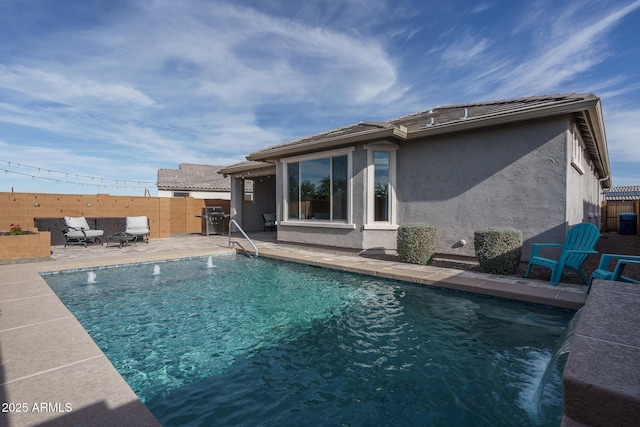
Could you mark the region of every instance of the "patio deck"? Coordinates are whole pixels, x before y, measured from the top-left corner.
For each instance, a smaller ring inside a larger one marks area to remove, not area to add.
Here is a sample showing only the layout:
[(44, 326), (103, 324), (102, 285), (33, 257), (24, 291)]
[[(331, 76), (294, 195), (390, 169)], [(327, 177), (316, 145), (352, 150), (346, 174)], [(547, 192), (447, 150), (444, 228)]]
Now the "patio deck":
[[(39, 274), (44, 272), (228, 253), (228, 236), (181, 235), (123, 247), (111, 246), (67, 247), (53, 246), (51, 260), (36, 262), (0, 265), (0, 403), (7, 403), (7, 412), (0, 412), (0, 426), (79, 425), (155, 426), (159, 425), (75, 318), (60, 301)], [(584, 286), (560, 284), (557, 288), (541, 281), (386, 261), (362, 257), (356, 254), (338, 253), (276, 244), (275, 233), (251, 233), (262, 256), (429, 285), (575, 310), (584, 305), (587, 298)]]

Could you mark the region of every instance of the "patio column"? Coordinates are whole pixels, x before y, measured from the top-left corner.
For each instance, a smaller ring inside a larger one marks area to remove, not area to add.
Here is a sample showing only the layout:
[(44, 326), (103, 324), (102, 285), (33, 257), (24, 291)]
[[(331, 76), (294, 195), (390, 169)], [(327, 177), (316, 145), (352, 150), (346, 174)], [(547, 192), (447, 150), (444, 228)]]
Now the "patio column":
[(243, 216), (244, 194), (244, 179), (241, 177), (231, 177), (231, 197), (230, 204), (231, 212), (236, 212), (235, 220), (242, 228), (243, 224), (242, 220)]

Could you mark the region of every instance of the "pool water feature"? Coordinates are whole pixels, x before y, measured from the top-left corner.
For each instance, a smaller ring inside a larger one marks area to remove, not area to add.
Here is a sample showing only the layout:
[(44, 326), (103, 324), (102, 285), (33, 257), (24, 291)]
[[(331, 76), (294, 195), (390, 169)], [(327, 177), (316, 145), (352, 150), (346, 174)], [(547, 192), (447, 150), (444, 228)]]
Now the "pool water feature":
[(90, 284), (85, 270), (44, 275), (46, 281), (71, 310), (136, 393), (164, 426), (207, 425), (337, 425), (559, 425), (562, 413), (561, 374), (563, 363), (559, 363), (546, 380), (539, 413), (535, 395), (560, 337), (573, 313), (393, 281), (266, 259), (220, 256), (91, 270), (96, 274)]

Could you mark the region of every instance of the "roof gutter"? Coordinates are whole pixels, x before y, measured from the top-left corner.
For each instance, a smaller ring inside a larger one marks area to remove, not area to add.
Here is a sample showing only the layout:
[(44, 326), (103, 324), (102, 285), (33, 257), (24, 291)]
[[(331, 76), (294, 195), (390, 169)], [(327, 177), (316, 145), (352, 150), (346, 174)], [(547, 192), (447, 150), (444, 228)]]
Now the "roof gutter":
[(535, 105), (525, 109), (510, 111), (506, 113), (502, 112), (484, 115), (476, 118), (472, 116), (455, 121), (441, 124), (436, 124), (409, 130), (406, 139), (408, 140), (457, 131), (467, 130), (508, 123), (518, 120), (528, 120), (547, 117), (560, 114), (568, 114), (592, 108), (600, 102), (595, 96), (593, 99), (586, 100), (542, 107)]
[(599, 98), (594, 105), (586, 110), (595, 140), (595, 147), (603, 172), (605, 176), (601, 179), (599, 181), (604, 188), (611, 188), (612, 186), (610, 165), (609, 161), (606, 134), (603, 119), (601, 104)]
[[(286, 144), (280, 147), (277, 146), (249, 154), (245, 159), (253, 161), (273, 161), (283, 157), (288, 157), (294, 155), (317, 151), (324, 151), (328, 149), (352, 144), (362, 142), (367, 142), (376, 139), (393, 138), (397, 137), (396, 132), (396, 128), (391, 127), (382, 129), (374, 129), (347, 135), (326, 138), (290, 146)], [(397, 131), (402, 136), (402, 130)]]

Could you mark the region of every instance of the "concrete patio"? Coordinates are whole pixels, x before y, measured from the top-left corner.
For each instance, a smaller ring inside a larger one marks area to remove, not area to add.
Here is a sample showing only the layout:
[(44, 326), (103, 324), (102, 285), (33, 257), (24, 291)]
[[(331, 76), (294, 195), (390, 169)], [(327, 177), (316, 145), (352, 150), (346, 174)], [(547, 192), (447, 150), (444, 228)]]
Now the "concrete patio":
[[(0, 265), (0, 402), (14, 405), (6, 412), (0, 412), (0, 426), (67, 425), (90, 425), (151, 426), (159, 424), (137, 397), (75, 318), (60, 301), (39, 274), (44, 272), (228, 253), (236, 251), (228, 248), (228, 236), (205, 236), (189, 234), (151, 240), (149, 244), (140, 243), (127, 246), (52, 247), (52, 257), (47, 261)], [(584, 305), (587, 300), (584, 286), (566, 285), (555, 287), (541, 281), (385, 261), (363, 257), (353, 254), (322, 251), (316, 249), (277, 245), (274, 232), (251, 234), (262, 256), (423, 284), (575, 310)]]

